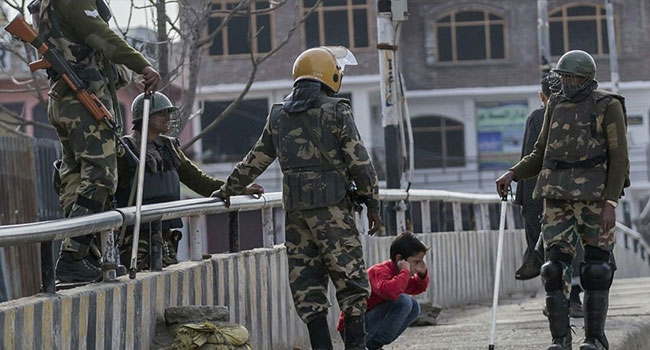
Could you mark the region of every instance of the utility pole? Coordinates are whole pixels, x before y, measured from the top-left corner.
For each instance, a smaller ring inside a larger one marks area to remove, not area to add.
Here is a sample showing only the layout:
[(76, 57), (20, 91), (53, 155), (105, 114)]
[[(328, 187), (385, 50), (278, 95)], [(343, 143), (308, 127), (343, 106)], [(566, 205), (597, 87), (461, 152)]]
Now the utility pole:
[[(398, 48), (396, 34), (399, 24), (407, 19), (407, 0), (378, 0), (378, 13), (377, 22), (379, 65), (381, 96), (382, 125), (384, 129), (384, 136), (386, 160), (386, 184), (388, 189), (397, 189), (401, 187), (402, 167), (400, 163), (400, 140), (399, 123), (402, 117), (402, 102), (400, 94), (398, 67), (396, 63), (396, 52)], [(403, 205), (398, 205), (398, 202), (386, 202), (385, 207), (385, 223), (386, 231), (390, 234), (398, 234), (396, 214), (397, 209), (403, 210)]]
[(159, 92), (167, 94), (167, 86), (169, 79), (169, 47), (168, 45), (169, 39), (167, 35), (167, 29), (166, 0), (158, 0), (156, 4), (157, 20), (157, 38), (158, 68), (161, 78), (161, 87), (166, 87)]
[(539, 64), (542, 77), (549, 74), (551, 67), (550, 41), (549, 34), (548, 11), (547, 0), (537, 0), (538, 14), (538, 21), (537, 25), (538, 33), (538, 42)]
[(614, 18), (614, 12), (613, 7), (612, 0), (606, 0), (607, 33), (608, 35), (608, 43), (610, 62), (610, 66), (612, 89), (612, 93), (619, 94), (619, 83), (618, 62), (617, 53), (616, 38)]

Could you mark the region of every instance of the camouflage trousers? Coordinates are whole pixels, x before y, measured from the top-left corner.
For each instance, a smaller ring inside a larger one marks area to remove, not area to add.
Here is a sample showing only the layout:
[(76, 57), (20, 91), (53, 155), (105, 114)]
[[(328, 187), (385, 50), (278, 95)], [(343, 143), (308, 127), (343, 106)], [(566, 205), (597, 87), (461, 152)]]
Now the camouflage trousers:
[[(49, 94), (48, 119), (55, 128), (62, 145), (62, 163), (59, 170), (60, 182), (60, 200), (62, 207), (69, 212), (80, 195), (102, 205), (107, 210), (110, 196), (115, 192), (117, 185), (117, 169), (115, 145), (115, 138), (112, 132), (106, 124), (98, 121), (90, 114), (69, 89), (61, 88), (61, 80), (54, 85)], [(108, 88), (97, 95), (107, 108), (112, 112), (112, 104)]]
[[(59, 192), (61, 205), (67, 217), (103, 211), (109, 208), (109, 199), (115, 191), (117, 186), (117, 168), (114, 136), (105, 123), (98, 122), (86, 109), (67, 86), (61, 80), (54, 84), (49, 93), (48, 114), (48, 119), (54, 127), (62, 145), (62, 161), (59, 171), (60, 183)], [(112, 104), (108, 88), (101, 88), (97, 94), (108, 110), (112, 112)], [(90, 242), (92, 235), (72, 238), (84, 246)]]
[[(177, 256), (178, 244), (183, 235), (178, 230), (166, 229), (162, 231), (162, 258), (164, 267), (178, 263)], [(157, 238), (150, 236), (149, 231), (141, 229), (138, 245), (137, 254), (137, 271), (149, 269), (150, 251), (150, 241)], [(133, 240), (133, 231), (129, 229), (125, 233), (123, 242), (121, 242), (119, 249), (121, 263), (128, 268), (130, 264), (132, 244)]]
[[(609, 252), (613, 250), (615, 242), (615, 229), (613, 228), (607, 232), (602, 232), (600, 222), (600, 215), (602, 210), (603, 202), (599, 201), (570, 201), (551, 199), (544, 199), (544, 212), (542, 222), (542, 233), (546, 251), (557, 245), (561, 252), (575, 257), (578, 244), (593, 246)], [(571, 288), (571, 278), (574, 268), (569, 264), (563, 264), (563, 290), (568, 299)]]
[(350, 205), (345, 201), (336, 206), (289, 212), (286, 215), (286, 240), (285, 245), (287, 249), (290, 285), (296, 309), (302, 320), (307, 323), (326, 312), (330, 306), (327, 295), (329, 278), (331, 279), (336, 290), (336, 298), (341, 309), (346, 315), (360, 316), (366, 309), (366, 302), (370, 292), (369, 284), (358, 230), (357, 230)]

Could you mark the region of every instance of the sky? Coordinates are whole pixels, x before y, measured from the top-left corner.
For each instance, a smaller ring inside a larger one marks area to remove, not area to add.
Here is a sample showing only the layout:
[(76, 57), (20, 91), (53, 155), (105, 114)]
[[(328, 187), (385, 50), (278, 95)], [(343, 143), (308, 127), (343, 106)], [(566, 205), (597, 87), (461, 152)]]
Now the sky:
[[(106, 0), (109, 4), (116, 21), (123, 30), (126, 26), (129, 18), (129, 13), (132, 2), (138, 7), (142, 7), (151, 3), (147, 0)], [(155, 8), (139, 9), (134, 8), (131, 20), (131, 27), (146, 26), (152, 28), (152, 18), (155, 18)], [(175, 19), (178, 13), (178, 7), (175, 2), (167, 5), (167, 9), (168, 17)], [(111, 20), (110, 26), (115, 28), (115, 21)]]

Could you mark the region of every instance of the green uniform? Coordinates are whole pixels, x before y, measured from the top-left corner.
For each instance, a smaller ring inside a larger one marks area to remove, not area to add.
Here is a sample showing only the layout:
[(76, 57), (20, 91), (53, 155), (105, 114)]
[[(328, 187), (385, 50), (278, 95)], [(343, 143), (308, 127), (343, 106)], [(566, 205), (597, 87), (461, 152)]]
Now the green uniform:
[[(541, 132), (533, 152), (512, 168), (518, 181), (539, 174), (534, 198), (544, 198), (544, 213), (542, 223), (542, 234), (547, 251), (557, 245), (562, 253), (574, 256), (580, 239), (583, 244), (612, 252), (615, 238), (614, 228), (604, 233), (600, 228), (600, 215), (604, 199), (619, 201), (629, 170), (625, 117), (621, 102), (616, 96), (604, 91), (594, 90), (590, 96), (578, 102), (573, 102), (560, 95), (553, 95), (548, 105)], [(564, 264), (563, 289), (566, 295), (570, 292), (572, 268), (570, 264)]]
[[(77, 216), (106, 210), (109, 206), (110, 198), (116, 189), (117, 181), (115, 142), (114, 136), (106, 125), (95, 120), (61, 79), (52, 71), (48, 71), (52, 85), (49, 93), (48, 118), (55, 128), (63, 147), (63, 158), (59, 171), (60, 181), (60, 201), (66, 216)], [(139, 74), (149, 63), (141, 54), (129, 46), (126, 42), (110, 29), (108, 23), (101, 17), (95, 0), (63, 0), (57, 1), (43, 0), (40, 9), (39, 35), (46, 38), (57, 47), (79, 76), (97, 96), (111, 113), (114, 109), (106, 69), (108, 62), (124, 65)], [(82, 249), (78, 257), (82, 257), (91, 239), (91, 235), (64, 241), (64, 250), (79, 252), (80, 244)], [(125, 85), (130, 79), (124, 67), (111, 65), (115, 82), (118, 87)]]
[[(224, 182), (214, 178), (204, 172), (185, 156), (181, 149), (177, 139), (165, 136), (161, 136), (157, 139), (148, 142), (145, 163), (145, 175), (143, 193), (143, 204), (149, 204), (180, 200), (180, 183), (184, 184), (197, 193), (207, 197), (222, 186)], [(123, 207), (135, 204), (135, 199), (129, 204), (130, 197), (137, 172), (137, 164), (124, 152), (117, 159), (119, 179), (116, 195), (118, 206)], [(181, 237), (181, 232), (175, 229), (182, 227), (182, 221), (178, 219), (162, 221), (163, 266), (167, 266), (178, 262), (176, 258), (177, 244)], [(148, 269), (149, 239), (149, 225), (143, 225), (138, 246), (138, 269)], [(130, 261), (133, 233), (130, 227), (120, 243), (120, 257), (123, 262)], [(140, 136), (138, 132), (124, 137), (125, 143), (130, 147), (134, 154), (139, 155)]]
[[(286, 211), (286, 243), (290, 272), (290, 284), (296, 308), (301, 318), (307, 323), (327, 312), (329, 304), (326, 294), (329, 275), (334, 284), (340, 308), (349, 316), (358, 316), (365, 312), (369, 286), (358, 232), (354, 222), (352, 206), (345, 186), (350, 178), (356, 183), (359, 194), (367, 198), (366, 205), (370, 211), (378, 211), (378, 180), (370, 158), (361, 140), (354, 122), (350, 105), (347, 100), (329, 98), (320, 91), (319, 83), (294, 88), (293, 94), (286, 98), (283, 105), (274, 105), (261, 136), (246, 157), (235, 168), (221, 190), (229, 195), (236, 194), (253, 181), (278, 157), (283, 174), (283, 204)], [(301, 115), (306, 118), (334, 163), (330, 164), (322, 155), (301, 122)], [(346, 173), (348, 178), (343, 179), (339, 170)]]

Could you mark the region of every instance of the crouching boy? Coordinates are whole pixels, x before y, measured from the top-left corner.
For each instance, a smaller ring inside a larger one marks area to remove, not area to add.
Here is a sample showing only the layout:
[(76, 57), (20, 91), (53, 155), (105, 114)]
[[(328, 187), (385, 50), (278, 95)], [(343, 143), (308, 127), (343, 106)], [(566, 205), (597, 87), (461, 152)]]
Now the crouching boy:
[[(367, 311), (365, 315), (366, 335), (366, 345), (369, 350), (381, 349), (383, 345), (389, 344), (398, 338), (415, 319), (419, 315), (420, 309), (418, 302), (410, 296), (425, 292), (429, 282), (427, 266), (423, 260), (428, 248), (410, 232), (406, 232), (397, 236), (390, 245), (390, 260), (374, 265), (368, 269), (368, 276), (372, 291), (367, 303)], [(344, 316), (341, 312), (337, 328), (344, 336)]]

